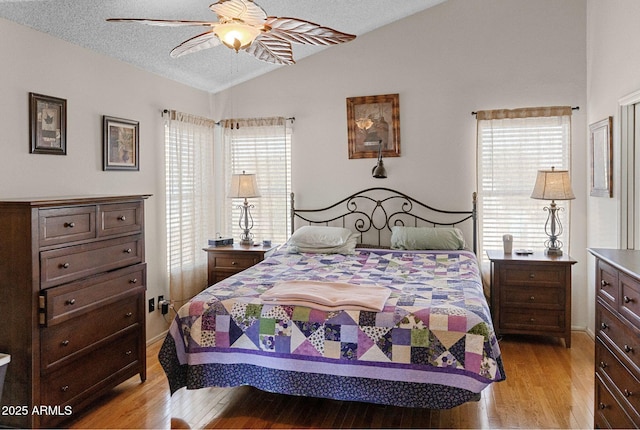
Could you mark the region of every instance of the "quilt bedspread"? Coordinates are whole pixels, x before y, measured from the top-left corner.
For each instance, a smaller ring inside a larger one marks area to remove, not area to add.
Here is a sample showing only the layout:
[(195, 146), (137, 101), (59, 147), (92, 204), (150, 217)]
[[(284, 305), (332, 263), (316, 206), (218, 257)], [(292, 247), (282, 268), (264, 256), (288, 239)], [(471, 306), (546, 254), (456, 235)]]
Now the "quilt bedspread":
[[(418, 407), (449, 408), (471, 399), (489, 384), (505, 379), (499, 347), (493, 329), (488, 306), (483, 294), (476, 257), (468, 251), (408, 251), (368, 249), (357, 251), (355, 255), (329, 254), (290, 254), (281, 250), (257, 265), (206, 289), (179, 310), (160, 353), (160, 360), (167, 374), (172, 392), (184, 386), (189, 387), (252, 385), (273, 392)], [(358, 310), (325, 311), (306, 307), (262, 303), (259, 296), (281, 280), (305, 280), (383, 286), (392, 290), (382, 312)]]

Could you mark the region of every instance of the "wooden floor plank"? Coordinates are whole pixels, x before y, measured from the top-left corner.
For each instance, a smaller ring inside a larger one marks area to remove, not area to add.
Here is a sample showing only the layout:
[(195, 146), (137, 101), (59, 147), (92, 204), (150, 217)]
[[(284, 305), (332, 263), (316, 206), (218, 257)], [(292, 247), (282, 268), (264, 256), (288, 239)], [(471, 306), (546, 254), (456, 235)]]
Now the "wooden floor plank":
[(562, 340), (540, 337), (504, 337), (500, 342), (507, 380), (488, 387), (478, 402), (473, 402), (448, 410), (432, 410), (396, 407), (322, 399), (315, 399), (266, 393), (251, 387), (223, 388), (211, 388), (199, 390), (180, 390), (171, 397), (166, 377), (157, 359), (160, 341), (148, 347), (147, 382), (141, 383), (138, 377), (132, 378), (96, 401), (88, 411), (76, 415), (64, 426), (77, 429), (142, 428), (163, 428), (187, 426), (194, 428), (277, 428), (281, 429), (302, 428), (332, 429), (337, 428), (555, 428), (591, 428), (593, 423), (594, 341), (584, 332), (573, 332), (571, 349), (566, 349)]

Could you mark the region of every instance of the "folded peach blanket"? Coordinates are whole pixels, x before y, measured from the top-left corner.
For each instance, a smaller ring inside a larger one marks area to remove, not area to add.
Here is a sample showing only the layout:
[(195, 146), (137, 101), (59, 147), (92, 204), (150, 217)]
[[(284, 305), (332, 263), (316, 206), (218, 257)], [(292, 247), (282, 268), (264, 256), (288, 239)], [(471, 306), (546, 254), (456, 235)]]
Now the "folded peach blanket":
[(301, 306), (328, 311), (339, 310), (351, 310), (382, 311), (391, 292), (389, 288), (371, 285), (362, 285), (334, 282), (296, 280), (279, 282), (259, 297), (264, 303)]

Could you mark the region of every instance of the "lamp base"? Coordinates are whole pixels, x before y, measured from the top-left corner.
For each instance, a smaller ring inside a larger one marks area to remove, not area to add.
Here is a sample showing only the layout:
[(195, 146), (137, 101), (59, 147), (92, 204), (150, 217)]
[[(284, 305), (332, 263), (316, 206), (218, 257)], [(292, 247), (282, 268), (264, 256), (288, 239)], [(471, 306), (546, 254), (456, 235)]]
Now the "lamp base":
[(563, 254), (562, 250), (558, 248), (549, 248), (545, 249), (545, 255), (554, 256), (562, 256)]
[(251, 246), (253, 245), (253, 241), (251, 238), (247, 238), (247, 239), (244, 238), (239, 241), (240, 245), (247, 246)]

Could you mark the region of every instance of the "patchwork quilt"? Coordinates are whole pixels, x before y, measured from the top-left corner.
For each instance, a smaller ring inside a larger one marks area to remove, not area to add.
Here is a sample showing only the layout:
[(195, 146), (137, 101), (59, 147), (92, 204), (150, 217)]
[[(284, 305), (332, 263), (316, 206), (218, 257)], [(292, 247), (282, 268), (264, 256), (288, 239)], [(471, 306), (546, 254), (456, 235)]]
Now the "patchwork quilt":
[[(211, 286), (182, 307), (172, 324), (159, 356), (173, 392), (182, 387), (191, 389), (213, 386), (251, 385), (264, 390), (278, 393), (361, 401), (411, 407), (450, 408), (473, 399), (489, 384), (505, 379), (500, 352), (483, 292), (476, 256), (468, 251), (418, 251), (361, 249), (355, 255), (302, 253), (291, 254), (281, 250), (257, 265)], [(361, 310), (323, 310), (307, 307), (263, 303), (258, 297), (280, 280), (307, 280), (388, 287), (392, 291), (381, 312)]]

